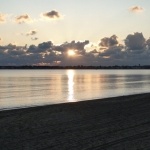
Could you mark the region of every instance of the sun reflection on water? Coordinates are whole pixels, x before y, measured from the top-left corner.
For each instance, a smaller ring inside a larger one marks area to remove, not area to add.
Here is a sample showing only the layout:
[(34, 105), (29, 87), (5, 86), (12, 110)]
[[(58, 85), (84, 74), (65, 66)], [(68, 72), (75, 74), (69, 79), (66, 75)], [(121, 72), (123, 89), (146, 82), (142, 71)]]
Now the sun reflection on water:
[(67, 71), (68, 81), (68, 100), (67, 98), (68, 102), (75, 102), (76, 101), (74, 97), (74, 70), (69, 70)]

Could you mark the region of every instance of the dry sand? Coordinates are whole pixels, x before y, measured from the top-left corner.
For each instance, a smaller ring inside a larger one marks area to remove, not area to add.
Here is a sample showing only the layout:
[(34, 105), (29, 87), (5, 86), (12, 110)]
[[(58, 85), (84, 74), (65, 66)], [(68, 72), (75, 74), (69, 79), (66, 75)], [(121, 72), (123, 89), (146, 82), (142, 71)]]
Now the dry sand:
[(5, 111), (0, 111), (0, 150), (81, 150), (85, 149), (98, 150), (145, 150), (150, 149), (150, 94), (139, 94), (139, 95), (116, 97), (118, 98), (110, 98), (101, 100), (97, 100), (73, 103), (55, 105), (39, 107)]

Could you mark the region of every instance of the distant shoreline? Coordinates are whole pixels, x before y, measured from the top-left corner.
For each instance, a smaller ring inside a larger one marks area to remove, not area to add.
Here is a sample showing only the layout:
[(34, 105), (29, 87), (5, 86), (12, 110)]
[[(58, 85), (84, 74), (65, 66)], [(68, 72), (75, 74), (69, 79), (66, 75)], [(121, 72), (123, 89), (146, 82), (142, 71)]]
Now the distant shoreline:
[(38, 107), (1, 111), (0, 114), (0, 150), (15, 149), (29, 149), (27, 150), (36, 149), (44, 149), (48, 150), (59, 149), (95, 149), (103, 149), (107, 150), (118, 149), (148, 149), (150, 145), (150, 93), (145, 94), (139, 94), (133, 95), (108, 98), (98, 100), (84, 101), (72, 103), (57, 104), (46, 106), (38, 106)]
[(80, 65), (78, 66), (0, 66), (0, 69), (150, 69), (150, 65), (146, 65), (140, 66), (142, 65), (127, 66), (117, 66), (119, 65), (111, 66), (84, 66)]

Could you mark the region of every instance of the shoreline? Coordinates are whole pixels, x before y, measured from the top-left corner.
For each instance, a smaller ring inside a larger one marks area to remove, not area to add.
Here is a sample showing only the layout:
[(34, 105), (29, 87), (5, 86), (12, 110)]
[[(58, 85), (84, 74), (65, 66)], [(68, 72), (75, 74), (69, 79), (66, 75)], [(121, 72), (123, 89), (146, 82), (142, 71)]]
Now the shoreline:
[(0, 112), (7, 111), (15, 110), (28, 109), (43, 107), (49, 107), (55, 105), (53, 106), (58, 105), (62, 105), (74, 103), (81, 103), (79, 102), (83, 103), (81, 102), (85, 103), (84, 102), (86, 103), (90, 101), (105, 101), (118, 98), (132, 96), (147, 94), (150, 94), (150, 93), (144, 92), (146, 93), (140, 93), (125, 95), (120, 96), (120, 95), (117, 96), (107, 97), (92, 99), (81, 100), (77, 101), (67, 102), (58, 103), (46, 104), (42, 105), (40, 104), (38, 105), (24, 106), (13, 107), (3, 108), (0, 109)]
[(23, 108), (8, 110), (4, 110), (0, 111), (0, 149), (3, 150), (26, 149), (30, 150), (39, 149), (48, 149), (72, 149), (103, 149), (107, 150), (116, 149), (123, 149), (127, 150), (132, 149), (142, 149), (147, 150), (150, 146), (150, 93), (146, 93), (144, 94), (140, 94), (107, 98), (94, 100), (82, 101), (70, 103), (65, 103), (42, 106)]

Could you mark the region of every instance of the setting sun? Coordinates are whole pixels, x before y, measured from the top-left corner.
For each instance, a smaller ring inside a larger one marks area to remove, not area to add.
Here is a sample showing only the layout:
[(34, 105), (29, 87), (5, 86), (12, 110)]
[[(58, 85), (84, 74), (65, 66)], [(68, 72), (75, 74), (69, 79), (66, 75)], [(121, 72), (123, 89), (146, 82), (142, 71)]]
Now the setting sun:
[(68, 50), (68, 55), (70, 56), (74, 56), (75, 54), (74, 50)]

